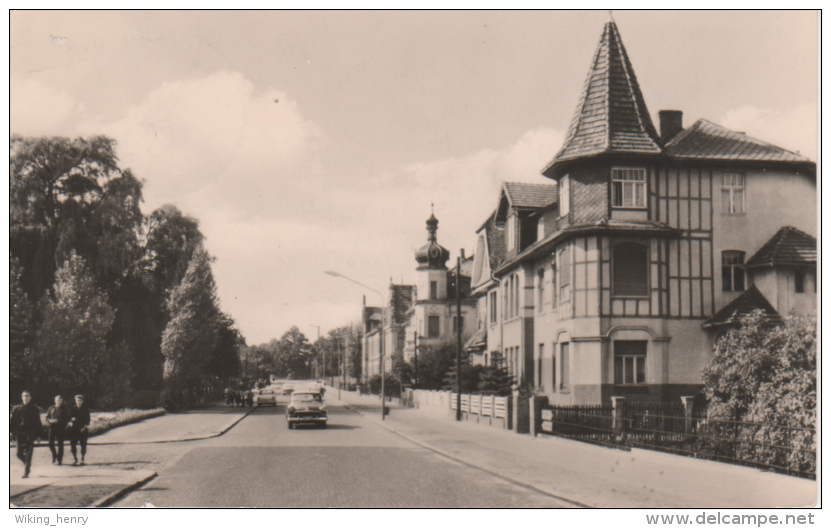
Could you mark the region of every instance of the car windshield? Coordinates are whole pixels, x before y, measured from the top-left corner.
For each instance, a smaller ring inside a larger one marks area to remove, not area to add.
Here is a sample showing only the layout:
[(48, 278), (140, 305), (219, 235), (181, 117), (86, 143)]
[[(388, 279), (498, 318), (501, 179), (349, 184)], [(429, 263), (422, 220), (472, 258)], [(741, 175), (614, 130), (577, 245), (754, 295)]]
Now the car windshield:
[(312, 401), (318, 402), (322, 401), (320, 394), (304, 393), (297, 393), (293, 395), (292, 400), (294, 402), (314, 402)]
[(273, 393), (273, 391), (269, 390), (261, 390), (260, 393), (262, 395), (272, 395)]

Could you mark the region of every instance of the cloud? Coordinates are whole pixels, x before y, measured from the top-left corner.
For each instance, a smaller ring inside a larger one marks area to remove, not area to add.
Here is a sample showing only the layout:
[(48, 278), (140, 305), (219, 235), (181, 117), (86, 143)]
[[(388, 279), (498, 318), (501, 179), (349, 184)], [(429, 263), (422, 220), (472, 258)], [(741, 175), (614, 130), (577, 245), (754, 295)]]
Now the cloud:
[(76, 100), (67, 92), (63, 90), (46, 86), (31, 78), (23, 79), (13, 75), (9, 80), (10, 112), (10, 131), (14, 134), (18, 134), (26, 136), (49, 135), (72, 135), (73, 131), (84, 114), (84, 106)]
[(718, 120), (720, 124), (733, 130), (742, 131), (753, 137), (776, 145), (792, 151), (797, 151), (813, 160), (817, 159), (817, 110), (815, 105), (801, 104), (795, 107), (784, 110), (769, 110), (747, 105), (728, 111)]
[(303, 118), (297, 104), (286, 93), (272, 89), (257, 91), (252, 82), (239, 73), (222, 71), (202, 78), (165, 83), (151, 93), (139, 104), (130, 108), (124, 117), (103, 126), (104, 132), (119, 139), (119, 154), (123, 165), (129, 166), (147, 181), (146, 196), (158, 205), (167, 202), (200, 203), (218, 207), (277, 214), (285, 209), (267, 206), (269, 202), (280, 201), (287, 188), (295, 188), (298, 181), (319, 174), (317, 155), (325, 136), (316, 124)]

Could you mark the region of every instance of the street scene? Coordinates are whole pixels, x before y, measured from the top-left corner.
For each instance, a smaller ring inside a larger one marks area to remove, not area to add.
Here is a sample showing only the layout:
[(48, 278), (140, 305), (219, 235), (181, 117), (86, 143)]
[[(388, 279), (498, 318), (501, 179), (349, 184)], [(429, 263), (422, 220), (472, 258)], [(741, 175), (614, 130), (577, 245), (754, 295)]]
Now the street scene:
[(791, 509), (819, 507), (817, 312), (820, 298), (817, 103), (818, 12), (806, 11), (15, 11), (10, 12), (10, 167), (9, 290), (10, 506), (17, 508), (261, 508), (552, 509), (567, 517), (582, 509)]

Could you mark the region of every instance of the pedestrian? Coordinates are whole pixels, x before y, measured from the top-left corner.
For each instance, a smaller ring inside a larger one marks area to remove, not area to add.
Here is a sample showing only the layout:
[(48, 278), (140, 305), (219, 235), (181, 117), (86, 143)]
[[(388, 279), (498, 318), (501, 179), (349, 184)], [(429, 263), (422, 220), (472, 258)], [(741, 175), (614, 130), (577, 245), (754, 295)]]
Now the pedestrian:
[(80, 442), (81, 459), (80, 464), (85, 465), (85, 455), (87, 450), (88, 428), (91, 421), (89, 410), (81, 393), (74, 397), (75, 402), (70, 412), (71, 417), (68, 426), (70, 441), (70, 448), (74, 460), (72, 465), (77, 465), (78, 461), (76, 445)]
[(246, 397), (246, 401), (249, 408), (253, 408), (253, 390), (249, 389), (247, 392)]
[(69, 408), (64, 404), (62, 396), (58, 395), (54, 399), (54, 405), (47, 409), (46, 420), (49, 431), (48, 436), (48, 442), (49, 448), (52, 454), (52, 464), (62, 465), (64, 450), (64, 444), (67, 426), (71, 417)]
[(21, 395), (22, 404), (14, 407), (10, 417), (10, 431), (14, 433), (17, 445), (17, 449), (16, 456), (25, 466), (23, 478), (28, 478), (30, 471), (35, 440), (43, 435), (43, 425), (40, 418), (40, 411), (32, 401), (31, 393), (28, 391), (23, 391)]

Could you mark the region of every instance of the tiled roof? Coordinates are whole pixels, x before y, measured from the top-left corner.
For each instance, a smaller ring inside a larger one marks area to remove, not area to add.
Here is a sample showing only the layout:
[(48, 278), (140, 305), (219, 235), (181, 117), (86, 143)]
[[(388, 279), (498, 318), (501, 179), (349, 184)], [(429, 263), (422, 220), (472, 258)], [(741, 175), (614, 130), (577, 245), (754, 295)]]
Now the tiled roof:
[(727, 160), (756, 161), (811, 162), (808, 158), (738, 132), (733, 131), (719, 125), (700, 118), (696, 123), (678, 134), (666, 145), (666, 154), (673, 157), (682, 158), (699, 158)]
[(648, 111), (634, 71), (614, 22), (610, 21), (605, 26), (587, 77), (581, 97), (562, 148), (543, 172), (546, 172), (558, 162), (605, 153), (650, 154), (661, 154), (659, 138)]
[(504, 188), (510, 202), (513, 207), (527, 207), (536, 208), (545, 207), (557, 201), (558, 197), (557, 184), (538, 184), (511, 182), (504, 182)]
[(796, 265), (817, 264), (817, 239), (791, 226), (784, 226), (748, 260), (744, 266), (748, 267), (786, 265)]
[(404, 324), (407, 320), (407, 312), (412, 304), (414, 287), (411, 285), (390, 285), (390, 306), (392, 310), (392, 324)]
[(782, 321), (781, 317), (760, 291), (753, 285), (715, 314), (706, 320), (702, 325), (704, 327), (739, 324), (742, 318), (757, 309), (763, 310), (765, 319), (770, 322), (777, 323)]

